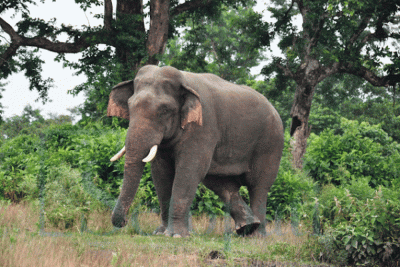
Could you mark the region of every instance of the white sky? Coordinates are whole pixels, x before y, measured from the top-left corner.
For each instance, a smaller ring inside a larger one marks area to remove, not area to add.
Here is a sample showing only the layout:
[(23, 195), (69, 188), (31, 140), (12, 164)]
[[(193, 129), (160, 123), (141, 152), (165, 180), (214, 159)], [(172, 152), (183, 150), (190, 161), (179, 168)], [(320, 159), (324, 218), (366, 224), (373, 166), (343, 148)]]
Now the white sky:
[[(53, 102), (47, 102), (44, 106), (41, 101), (35, 102), (39, 96), (38, 92), (29, 90), (29, 81), (25, 78), (24, 73), (19, 73), (11, 75), (6, 81), (5, 91), (2, 92), (3, 98), (0, 100), (4, 108), (3, 117), (8, 118), (17, 115), (21, 115), (24, 107), (29, 103), (34, 109), (38, 108), (42, 111), (41, 114), (45, 116), (50, 113), (70, 115), (66, 108), (72, 108), (83, 103), (85, 99), (83, 93), (74, 97), (66, 92), (85, 81), (85, 75), (75, 76), (74, 71), (68, 68), (63, 68), (62, 64), (54, 61), (56, 53), (51, 52), (41, 49), (40, 52), (41, 59), (45, 61), (42, 75), (43, 79), (53, 78), (54, 82), (54, 87), (49, 90), (49, 98)], [(47, 0), (45, 4), (41, 4), (38, 0), (38, 5), (29, 8), (32, 17), (43, 19), (47, 21), (52, 18), (57, 18), (57, 23), (76, 26), (85, 25), (89, 22), (92, 27), (102, 23), (102, 21), (93, 18), (93, 14), (103, 13), (103, 6), (94, 8), (85, 12), (80, 7), (72, 1), (59, 1), (55, 2)], [(13, 19), (11, 12), (6, 12), (0, 15), (0, 16), (12, 26), (17, 29), (15, 25), (18, 21), (18, 17)], [(260, 12), (266, 8), (266, 0), (259, 0), (256, 9)], [(67, 54), (66, 58), (75, 62), (80, 58), (80, 54)], [(259, 73), (263, 65), (262, 64), (254, 70), (254, 73)], [(115, 13), (116, 0), (113, 0), (114, 11)]]

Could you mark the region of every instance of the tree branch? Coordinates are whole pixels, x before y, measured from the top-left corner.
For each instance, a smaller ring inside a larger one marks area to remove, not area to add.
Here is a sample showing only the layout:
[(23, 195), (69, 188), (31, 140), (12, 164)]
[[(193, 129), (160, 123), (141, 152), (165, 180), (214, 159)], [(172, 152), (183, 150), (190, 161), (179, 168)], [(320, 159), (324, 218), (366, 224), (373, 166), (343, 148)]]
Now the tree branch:
[(293, 79), (295, 79), (295, 77), (294, 73), (290, 70), (288, 66), (283, 66), (280, 61), (281, 60), (277, 60), (276, 62), (276, 66), (284, 72), (285, 76), (289, 77)]
[(0, 66), (1, 66), (7, 62), (11, 59), (13, 55), (15, 55), (17, 51), (20, 46), (14, 43), (11, 43), (11, 44), (1, 56), (0, 54)]
[(44, 37), (38, 37), (28, 38), (18, 34), (12, 27), (12, 26), (0, 17), (0, 26), (10, 37), (11, 43), (7, 50), (0, 56), (0, 66), (9, 60), (12, 56), (16, 54), (18, 48), (22, 46), (30, 46), (45, 49), (52, 52), (61, 53), (77, 53), (90, 46), (90, 44), (87, 40), (98, 34), (94, 33), (84, 36), (76, 37), (74, 43), (51, 41)]
[(351, 38), (346, 46), (346, 50), (348, 50), (351, 45), (355, 42), (364, 31), (371, 19), (372, 15), (370, 14), (368, 14), (361, 22)]
[(292, 9), (294, 5), (295, 1), (292, 1), (290, 6), (283, 16), (282, 17), (280, 20), (279, 18), (276, 24), (275, 23), (275, 28), (274, 32), (279, 32), (280, 27), (286, 23), (289, 19), (289, 14)]
[(320, 18), (316, 27), (312, 27), (314, 31), (314, 34), (309, 43), (306, 49), (308, 55), (309, 53), (310, 55), (312, 48), (316, 46), (319, 40), (321, 31), (322, 31), (325, 21), (326, 18), (324, 13)]
[(179, 5), (172, 9), (170, 15), (171, 18), (184, 12), (204, 7), (210, 4), (216, 0), (195, 0), (187, 2), (186, 2)]
[(348, 63), (344, 64), (340, 64), (342, 65), (338, 68), (341, 73), (346, 73), (354, 75), (363, 78), (374, 86), (382, 86), (387, 87), (391, 85), (395, 85), (396, 83), (400, 82), (400, 74), (391, 74), (384, 76), (380, 77), (370, 70), (363, 66), (359, 67), (355, 67), (354, 68), (353, 63)]

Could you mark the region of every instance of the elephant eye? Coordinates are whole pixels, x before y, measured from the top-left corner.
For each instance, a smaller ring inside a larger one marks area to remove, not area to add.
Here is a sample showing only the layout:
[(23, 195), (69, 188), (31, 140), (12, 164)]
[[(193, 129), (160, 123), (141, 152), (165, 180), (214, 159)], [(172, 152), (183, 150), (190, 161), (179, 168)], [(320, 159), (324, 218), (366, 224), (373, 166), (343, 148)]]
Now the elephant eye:
[(160, 115), (164, 115), (170, 113), (171, 111), (171, 109), (165, 105), (161, 106), (159, 109), (159, 113)]

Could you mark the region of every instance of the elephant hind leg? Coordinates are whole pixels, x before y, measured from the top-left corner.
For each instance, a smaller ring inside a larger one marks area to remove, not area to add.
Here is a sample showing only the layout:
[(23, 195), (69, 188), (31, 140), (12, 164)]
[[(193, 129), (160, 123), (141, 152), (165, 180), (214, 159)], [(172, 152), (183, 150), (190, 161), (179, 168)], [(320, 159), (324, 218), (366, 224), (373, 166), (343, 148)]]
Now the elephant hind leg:
[(235, 221), (235, 228), (236, 232), (240, 235), (249, 235), (256, 231), (260, 224), (260, 220), (255, 216), (253, 212), (250, 208), (243, 200), (239, 193), (240, 185), (239, 181), (239, 177), (222, 177), (218, 176), (208, 175), (203, 182), (205, 186), (214, 191), (221, 199), (225, 203), (230, 214)]
[(280, 161), (281, 153), (277, 153), (272, 155), (265, 154), (258, 157), (253, 165), (254, 167), (250, 172), (246, 174), (245, 182), (248, 186), (250, 202), (250, 206), (254, 214), (260, 219), (261, 223), (255, 234), (264, 236), (266, 233), (266, 209), (268, 193), (276, 178), (278, 172)]

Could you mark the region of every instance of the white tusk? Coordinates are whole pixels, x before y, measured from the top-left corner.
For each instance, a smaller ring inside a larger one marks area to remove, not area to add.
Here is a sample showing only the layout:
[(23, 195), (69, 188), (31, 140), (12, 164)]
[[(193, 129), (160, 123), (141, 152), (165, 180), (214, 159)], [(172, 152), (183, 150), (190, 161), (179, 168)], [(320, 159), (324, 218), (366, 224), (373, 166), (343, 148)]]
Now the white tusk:
[(156, 155), (157, 151), (157, 147), (159, 146), (155, 145), (151, 148), (151, 149), (149, 153), (142, 161), (145, 162), (149, 162), (153, 160)]
[(126, 153), (126, 150), (125, 145), (119, 152), (110, 159), (111, 162), (115, 161), (119, 159)]

